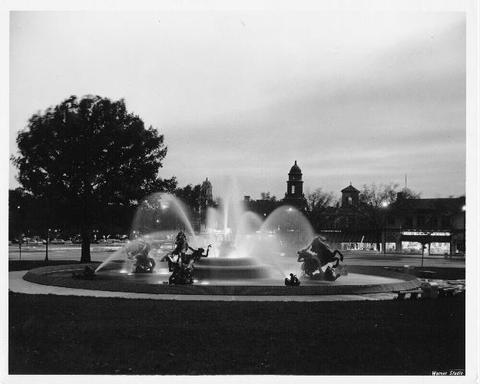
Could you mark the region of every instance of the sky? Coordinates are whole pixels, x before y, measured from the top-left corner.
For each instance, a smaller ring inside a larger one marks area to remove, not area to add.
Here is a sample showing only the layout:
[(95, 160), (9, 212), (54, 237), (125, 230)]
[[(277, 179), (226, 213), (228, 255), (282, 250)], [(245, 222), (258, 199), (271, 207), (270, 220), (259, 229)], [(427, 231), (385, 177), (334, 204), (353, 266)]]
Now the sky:
[[(351, 183), (359, 189), (365, 184), (404, 183), (407, 174), (408, 187), (426, 197), (445, 197), (465, 194), (466, 109), (466, 22), (464, 13), (394, 12), (284, 12), (279, 11), (149, 12), (11, 12), (10, 24), (10, 153), (16, 154), (16, 134), (24, 128), (31, 115), (59, 103), (71, 95), (95, 94), (113, 99), (125, 99), (128, 109), (164, 135), (168, 153), (158, 176), (166, 178), (176, 176), (180, 186), (200, 183), (208, 177), (212, 182), (214, 195), (220, 196), (233, 176), (241, 194), (258, 198), (261, 192), (268, 192), (281, 198), (285, 195), (288, 171), (296, 159), (303, 172), (304, 191), (308, 193), (318, 188), (336, 193)], [(10, 188), (17, 187), (15, 167), (10, 166)]]

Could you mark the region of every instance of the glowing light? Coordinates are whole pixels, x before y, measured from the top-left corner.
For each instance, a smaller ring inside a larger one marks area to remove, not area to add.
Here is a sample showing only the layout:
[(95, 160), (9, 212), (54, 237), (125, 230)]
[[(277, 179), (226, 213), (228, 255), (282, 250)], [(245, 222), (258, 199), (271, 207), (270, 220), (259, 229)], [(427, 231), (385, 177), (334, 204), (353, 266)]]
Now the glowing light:
[(384, 209), (385, 208), (389, 206), (389, 203), (386, 201), (382, 201), (381, 205)]
[(432, 233), (426, 232), (419, 232), (406, 231), (402, 232), (402, 235), (417, 236), (425, 236), (429, 235), (434, 236), (450, 236), (451, 234), (451, 232), (430, 232)]

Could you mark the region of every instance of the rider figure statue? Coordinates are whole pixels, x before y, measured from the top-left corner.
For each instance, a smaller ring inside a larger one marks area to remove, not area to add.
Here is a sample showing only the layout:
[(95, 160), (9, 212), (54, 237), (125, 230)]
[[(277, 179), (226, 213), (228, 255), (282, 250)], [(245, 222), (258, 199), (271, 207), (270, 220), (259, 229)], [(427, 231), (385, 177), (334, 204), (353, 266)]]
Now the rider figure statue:
[[(171, 253), (166, 255), (161, 261), (168, 261), (169, 270), (172, 274), (169, 279), (169, 284), (189, 284), (193, 283), (193, 275), (194, 263), (198, 261), (202, 257), (208, 257), (209, 250), (212, 245), (208, 245), (206, 254), (204, 254), (205, 249), (201, 248), (195, 249), (188, 245), (187, 238), (183, 231), (180, 231), (177, 235), (175, 242), (175, 248)], [(188, 249), (193, 252), (191, 254), (187, 254)]]
[(285, 278), (285, 285), (288, 286), (299, 286), (300, 284), (300, 282), (296, 275), (295, 275), (292, 273), (290, 273), (290, 278)]

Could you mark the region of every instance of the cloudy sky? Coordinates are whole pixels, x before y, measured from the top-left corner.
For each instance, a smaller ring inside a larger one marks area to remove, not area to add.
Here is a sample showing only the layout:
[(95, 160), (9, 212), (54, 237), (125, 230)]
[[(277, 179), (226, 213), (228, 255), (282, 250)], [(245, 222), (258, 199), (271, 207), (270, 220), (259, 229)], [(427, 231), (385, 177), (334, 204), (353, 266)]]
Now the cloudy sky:
[[(168, 152), (160, 177), (177, 176), (180, 185), (200, 182), (207, 177), (212, 180), (215, 195), (223, 191), (227, 176), (235, 176), (242, 194), (257, 197), (266, 190), (280, 197), (285, 194), (287, 174), (295, 159), (303, 170), (306, 192), (319, 188), (337, 192), (351, 182), (359, 188), (362, 184), (397, 182), (403, 185), (407, 173), (409, 187), (428, 198), (465, 194), (465, 17), (463, 13), (375, 12), (216, 12), (172, 13), (72, 12), (12, 12), (10, 31), (10, 151), (16, 153), (15, 136), (32, 114), (62, 101), (70, 95), (96, 94), (114, 99), (125, 98), (128, 109), (164, 134)], [(15, 169), (11, 166), (10, 186), (16, 188)]]

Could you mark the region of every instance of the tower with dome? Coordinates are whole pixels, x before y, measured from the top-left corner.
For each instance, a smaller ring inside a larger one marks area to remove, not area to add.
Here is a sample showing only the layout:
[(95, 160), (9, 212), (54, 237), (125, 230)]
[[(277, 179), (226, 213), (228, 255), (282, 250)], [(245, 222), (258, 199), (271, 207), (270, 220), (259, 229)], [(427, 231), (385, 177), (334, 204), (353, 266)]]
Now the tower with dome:
[(296, 160), (295, 161), (288, 174), (287, 187), (287, 191), (283, 200), (283, 203), (286, 204), (291, 205), (302, 211), (305, 211), (307, 204), (303, 191), (303, 182), (302, 178), (303, 174)]

